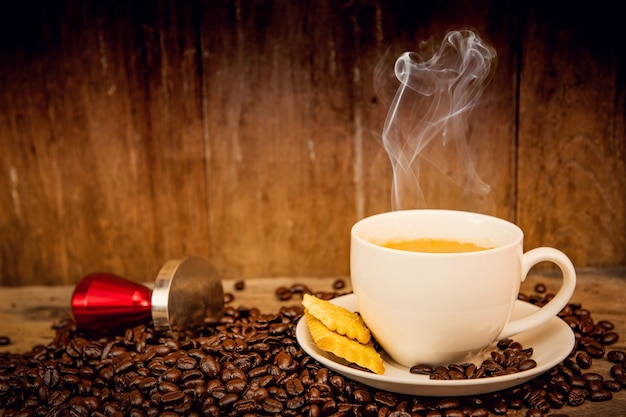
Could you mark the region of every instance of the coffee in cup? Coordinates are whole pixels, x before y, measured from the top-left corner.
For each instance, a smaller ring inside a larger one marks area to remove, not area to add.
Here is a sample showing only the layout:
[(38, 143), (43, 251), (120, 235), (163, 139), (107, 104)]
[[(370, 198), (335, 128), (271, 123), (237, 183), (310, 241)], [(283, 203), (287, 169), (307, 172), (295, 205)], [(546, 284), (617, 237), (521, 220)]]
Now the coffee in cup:
[[(362, 219), (353, 226), (351, 234), (350, 274), (360, 313), (377, 341), (393, 360), (406, 367), (418, 364), (443, 365), (473, 361), (494, 341), (507, 338), (540, 325), (558, 314), (569, 301), (575, 289), (576, 275), (573, 264), (565, 254), (554, 248), (542, 247), (523, 253), (523, 232), (518, 226), (500, 218), (465, 211), (420, 209), (387, 212)], [(539, 310), (523, 318), (509, 320), (522, 283), (532, 266), (545, 261), (555, 263), (562, 272), (563, 282), (555, 297)], [(440, 250), (427, 250), (434, 245)]]

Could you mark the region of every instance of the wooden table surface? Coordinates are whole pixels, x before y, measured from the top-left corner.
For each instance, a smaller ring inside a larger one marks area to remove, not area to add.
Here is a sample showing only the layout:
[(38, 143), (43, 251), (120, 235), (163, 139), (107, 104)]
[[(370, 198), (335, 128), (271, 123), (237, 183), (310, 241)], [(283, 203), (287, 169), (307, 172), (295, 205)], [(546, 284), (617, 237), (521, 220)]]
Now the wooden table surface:
[[(8, 336), (11, 340), (11, 344), (0, 347), (0, 351), (8, 351), (18, 353), (28, 352), (34, 345), (51, 343), (55, 334), (52, 325), (62, 319), (70, 316), (70, 302), (73, 286), (47, 287), (29, 286), (0, 288), (0, 336)], [(612, 322), (621, 338), (613, 345), (609, 346), (607, 350), (626, 350), (626, 309), (623, 304), (626, 293), (626, 267), (614, 269), (593, 269), (579, 270), (577, 288), (572, 301), (581, 303), (583, 307), (589, 310), (594, 321), (607, 320)], [(233, 306), (257, 307), (264, 313), (276, 312), (282, 306), (300, 302), (297, 298), (287, 301), (279, 301), (274, 292), (280, 286), (290, 286), (296, 283), (301, 283), (316, 291), (333, 291), (332, 284), (337, 278), (279, 278), (246, 280), (244, 289), (240, 291), (234, 289), (234, 280), (224, 280), (224, 290), (234, 295)], [(613, 400), (595, 403), (588, 400), (580, 407), (565, 407), (560, 410), (551, 410), (551, 413), (562, 413), (573, 417), (626, 416), (626, 390), (614, 393)], [(540, 282), (546, 284), (548, 291), (555, 291), (560, 284), (560, 277), (545, 273), (539, 274), (534, 273), (522, 284), (522, 293), (531, 294), (536, 283)], [(592, 369), (607, 377), (611, 363), (604, 359), (594, 361)], [(514, 412), (510, 410), (508, 416), (525, 416), (526, 409)], [(343, 278), (348, 286), (340, 292), (350, 291), (349, 279)]]

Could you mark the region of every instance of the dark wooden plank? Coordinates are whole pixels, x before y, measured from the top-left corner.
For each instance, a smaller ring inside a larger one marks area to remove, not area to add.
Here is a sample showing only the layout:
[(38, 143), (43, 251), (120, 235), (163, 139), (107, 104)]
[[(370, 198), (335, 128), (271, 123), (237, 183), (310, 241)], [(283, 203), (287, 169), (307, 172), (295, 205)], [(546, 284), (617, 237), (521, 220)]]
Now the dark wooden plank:
[(624, 86), (623, 82), (624, 54), (617, 28), (614, 7), (572, 8), (565, 15), (558, 6), (565, 3), (558, 2), (553, 6), (535, 6), (530, 9), (527, 27), (525, 31), (520, 90), (520, 122), (518, 152), (519, 161), (517, 210), (519, 221), (527, 233), (527, 246), (548, 245), (558, 247), (568, 253), (576, 265), (612, 265), (626, 263), (626, 211), (624, 200), (626, 193), (626, 173), (624, 129)]
[[(206, 88), (204, 95), (209, 146), (207, 163), (211, 172), (208, 178), (212, 234), (211, 255), (231, 276), (326, 275), (347, 271), (348, 237), (353, 211), (352, 156), (353, 140), (351, 31), (345, 29), (348, 17), (342, 9), (333, 10), (330, 4), (316, 3), (306, 5), (237, 2), (212, 9), (204, 14), (202, 41), (206, 54), (202, 62)], [(215, 30), (216, 25), (226, 28), (221, 31)]]
[[(326, 2), (283, 4), (268, 2), (173, 1), (90, 4), (73, 0), (57, 0), (35, 11), (21, 5), (3, 17), (3, 37), (0, 43), (0, 192), (0, 282), (6, 285), (72, 283), (91, 270), (109, 270), (142, 281), (150, 281), (164, 261), (194, 253), (210, 257), (226, 277), (327, 275), (348, 274), (349, 230), (353, 222), (366, 215), (390, 209), (391, 167), (379, 140), (389, 105), (374, 88), (375, 68), (386, 55), (392, 60), (431, 36), (438, 40), (454, 25), (472, 25), (499, 53), (496, 72), (468, 123), (468, 142), (475, 153), (477, 173), (492, 187), (489, 195), (469, 198), (431, 178), (424, 186), (433, 198), (428, 206), (477, 210), (517, 221), (527, 230), (527, 246), (555, 245), (570, 253), (578, 265), (613, 265), (626, 263), (625, 150), (623, 56), (598, 18), (611, 14), (595, 10), (597, 24), (586, 31), (584, 11), (573, 21), (534, 3), (428, 1), (414, 2)], [(519, 138), (516, 131), (519, 94)], [(597, 240), (598, 229), (606, 238)]]

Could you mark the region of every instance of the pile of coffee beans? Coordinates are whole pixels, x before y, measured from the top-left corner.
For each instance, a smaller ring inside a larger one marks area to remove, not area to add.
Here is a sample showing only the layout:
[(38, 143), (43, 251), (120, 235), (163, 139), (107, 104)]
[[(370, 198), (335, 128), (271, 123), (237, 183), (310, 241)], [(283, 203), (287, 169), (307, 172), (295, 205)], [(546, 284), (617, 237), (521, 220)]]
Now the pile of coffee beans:
[[(577, 406), (586, 401), (606, 401), (626, 384), (625, 352), (605, 349), (617, 340), (610, 322), (593, 322), (590, 313), (577, 304), (569, 304), (560, 315), (576, 332), (576, 347), (569, 358), (546, 373), (522, 385), (490, 394), (454, 398), (418, 397), (382, 391), (353, 381), (326, 368), (305, 353), (295, 340), (295, 325), (304, 312), (299, 303), (293, 302), (273, 314), (261, 314), (257, 308), (227, 306), (224, 318), (198, 337), (178, 340), (158, 332), (150, 325), (142, 325), (126, 330), (123, 335), (95, 338), (78, 332), (73, 322), (68, 320), (57, 324), (55, 341), (46, 346), (37, 346), (25, 354), (0, 353), (0, 409), (4, 409), (4, 417), (23, 416), (93, 416), (98, 417), (139, 416), (309, 416), (474, 417), (505, 414), (510, 410), (526, 410), (526, 416), (565, 416), (554, 411), (566, 405)], [(606, 378), (593, 370), (593, 360), (605, 357), (614, 364)], [(312, 291), (304, 286), (296, 285), (276, 292), (281, 297)], [(539, 294), (525, 299), (538, 304), (545, 303), (551, 297)], [(525, 349), (508, 340), (501, 345), (502, 351)], [(334, 294), (317, 294), (329, 298)]]
[(486, 359), (478, 366), (472, 363), (456, 364), (451, 364), (447, 366), (440, 366), (434, 367), (424, 364), (419, 364), (410, 368), (410, 373), (429, 375), (431, 380), (445, 380), (474, 379), (500, 376), (529, 370), (536, 367), (537, 363), (532, 358), (533, 348), (524, 348), (521, 344), (510, 339), (504, 339), (497, 343), (497, 350), (490, 352), (491, 359)]

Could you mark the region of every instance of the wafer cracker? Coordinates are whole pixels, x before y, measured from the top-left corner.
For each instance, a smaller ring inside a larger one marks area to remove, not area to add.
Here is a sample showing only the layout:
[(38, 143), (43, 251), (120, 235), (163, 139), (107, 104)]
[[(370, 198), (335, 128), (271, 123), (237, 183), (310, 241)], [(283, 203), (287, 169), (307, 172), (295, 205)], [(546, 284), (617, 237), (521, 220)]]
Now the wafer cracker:
[(325, 351), (331, 352), (335, 355), (364, 368), (368, 369), (377, 374), (384, 374), (385, 368), (381, 356), (375, 349), (372, 343), (362, 344), (355, 340), (339, 334), (328, 329), (324, 324), (305, 309), (305, 315), (310, 333), (316, 346)]
[(319, 320), (330, 330), (358, 341), (363, 344), (369, 343), (371, 338), (370, 332), (360, 315), (328, 301), (320, 299), (310, 294), (304, 294), (302, 303), (309, 313)]

